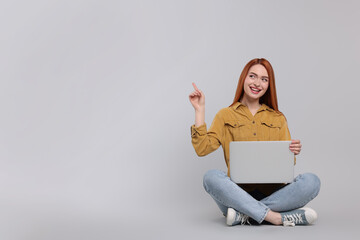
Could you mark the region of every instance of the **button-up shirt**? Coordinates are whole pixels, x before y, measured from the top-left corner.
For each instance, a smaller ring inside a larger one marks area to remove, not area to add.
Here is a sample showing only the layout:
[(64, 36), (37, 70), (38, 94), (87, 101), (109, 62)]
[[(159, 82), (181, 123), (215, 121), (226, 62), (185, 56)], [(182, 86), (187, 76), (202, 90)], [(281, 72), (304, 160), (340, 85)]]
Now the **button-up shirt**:
[[(191, 126), (191, 136), (193, 146), (198, 156), (204, 156), (216, 150), (221, 145), (223, 149), (225, 161), (228, 168), (228, 176), (229, 174), (229, 143), (232, 141), (284, 141), (291, 140), (290, 134), (285, 116), (281, 113), (276, 111), (264, 104), (263, 103), (254, 116), (246, 105), (239, 102), (231, 106), (220, 110), (216, 115), (208, 131), (206, 125), (206, 124), (196, 127), (195, 125)], [(297, 161), (294, 158), (294, 163)]]

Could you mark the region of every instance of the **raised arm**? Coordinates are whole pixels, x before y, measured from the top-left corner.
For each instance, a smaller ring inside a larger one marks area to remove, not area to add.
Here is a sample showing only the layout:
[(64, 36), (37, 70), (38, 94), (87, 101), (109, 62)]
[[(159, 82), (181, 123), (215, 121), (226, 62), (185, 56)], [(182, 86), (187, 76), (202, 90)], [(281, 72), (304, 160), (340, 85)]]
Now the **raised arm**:
[(191, 128), (191, 133), (192, 143), (195, 150), (198, 156), (204, 156), (214, 151), (220, 146), (223, 126), (223, 124), (219, 116), (217, 115), (214, 120), (208, 132), (205, 122), (205, 96), (202, 91), (198, 89), (194, 82), (193, 84), (194, 90), (189, 96), (189, 99), (191, 103), (195, 110), (195, 124)]
[(189, 99), (191, 103), (195, 110), (195, 127), (198, 127), (204, 124), (205, 122), (205, 96), (203, 92), (197, 88), (196, 84), (194, 83), (192, 83), (193, 87), (194, 87), (194, 91), (189, 95)]

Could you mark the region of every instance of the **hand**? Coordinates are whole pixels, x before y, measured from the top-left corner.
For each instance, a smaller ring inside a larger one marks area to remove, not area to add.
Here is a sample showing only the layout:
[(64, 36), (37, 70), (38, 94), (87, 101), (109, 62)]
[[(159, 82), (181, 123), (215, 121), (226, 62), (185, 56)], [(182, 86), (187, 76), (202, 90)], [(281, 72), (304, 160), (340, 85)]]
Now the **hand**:
[(294, 153), (296, 155), (298, 155), (300, 153), (302, 145), (301, 146), (300, 140), (291, 140), (291, 143), (289, 147), (290, 151)]
[(189, 95), (189, 99), (192, 105), (196, 111), (203, 111), (205, 108), (205, 96), (201, 90), (199, 90), (195, 84), (196, 83), (192, 83), (192, 84), (194, 88), (196, 90)]

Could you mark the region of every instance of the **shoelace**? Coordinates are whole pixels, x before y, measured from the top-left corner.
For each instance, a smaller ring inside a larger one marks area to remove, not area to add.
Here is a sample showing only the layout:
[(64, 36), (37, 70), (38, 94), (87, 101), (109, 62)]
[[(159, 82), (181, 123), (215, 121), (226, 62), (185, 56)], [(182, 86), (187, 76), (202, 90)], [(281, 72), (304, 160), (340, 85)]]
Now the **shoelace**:
[(293, 213), (295, 214), (284, 215), (283, 218), (283, 226), (296, 226), (294, 225), (298, 224), (304, 223), (302, 216), (302, 214), (298, 213)]
[(251, 225), (249, 221), (249, 216), (246, 215), (238, 212), (236, 215), (236, 221), (240, 222), (241, 225), (245, 225), (246, 224)]
[(291, 221), (283, 221), (283, 226), (288, 227), (294, 227), (295, 225), (295, 223)]

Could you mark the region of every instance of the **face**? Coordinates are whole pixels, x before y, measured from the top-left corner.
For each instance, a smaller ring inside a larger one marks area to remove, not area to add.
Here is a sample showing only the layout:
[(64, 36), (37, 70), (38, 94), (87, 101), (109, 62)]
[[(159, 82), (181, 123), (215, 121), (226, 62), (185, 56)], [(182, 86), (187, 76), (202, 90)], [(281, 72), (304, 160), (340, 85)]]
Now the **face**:
[(257, 64), (252, 66), (249, 70), (244, 82), (244, 97), (251, 101), (257, 100), (258, 101), (264, 95), (268, 88), (269, 84), (269, 80), (268, 73), (266, 69), (263, 65)]

